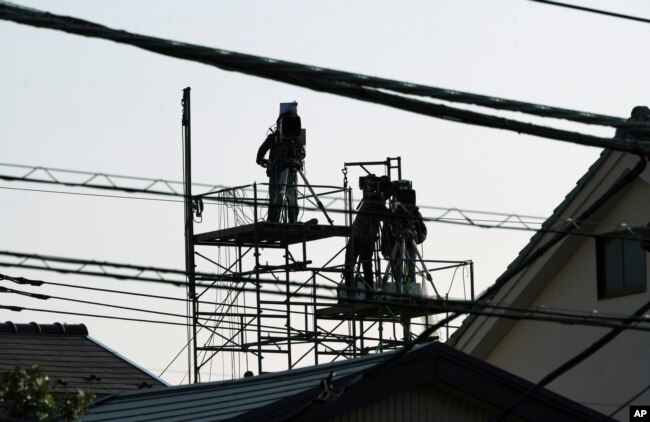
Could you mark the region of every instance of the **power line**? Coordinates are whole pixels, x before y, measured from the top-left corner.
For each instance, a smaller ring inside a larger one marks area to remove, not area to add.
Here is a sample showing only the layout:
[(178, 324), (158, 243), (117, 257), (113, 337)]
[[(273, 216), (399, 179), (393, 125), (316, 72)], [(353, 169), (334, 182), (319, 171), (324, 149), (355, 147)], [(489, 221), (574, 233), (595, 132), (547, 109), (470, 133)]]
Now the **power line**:
[[(446, 222), (461, 221), (465, 221), (469, 223), (475, 222), (496, 223), (496, 228), (512, 228), (503, 224), (542, 224), (542, 222), (525, 221), (523, 218), (531, 218), (542, 219), (542, 217), (526, 216), (519, 215), (512, 213), (508, 214), (504, 213), (484, 211), (466, 210), (455, 208), (447, 208), (428, 206), (422, 206), (419, 208), (428, 209), (437, 209), (444, 213), (438, 217), (425, 217), (425, 221)], [(0, 185), (0, 189), (44, 193), (72, 195), (107, 198), (128, 199), (154, 201), (176, 203), (182, 203), (182, 200), (178, 200), (155, 198), (148, 198), (133, 196), (128, 196), (97, 194), (51, 190), (22, 188), (14, 188)], [(475, 213), (486, 215), (504, 216), (506, 218), (500, 219), (487, 219), (471, 218), (466, 214)], [(234, 204), (250, 205), (251, 201), (231, 200), (222, 201)], [(341, 209), (326, 208), (328, 212), (339, 213), (357, 212)], [(320, 208), (314, 207), (303, 207), (302, 209), (310, 211), (320, 211)], [(446, 216), (451, 213), (458, 213), (462, 217), (456, 218)], [(266, 202), (258, 200), (258, 206), (264, 206)], [(213, 202), (208, 205), (215, 205)], [(527, 228), (526, 230), (535, 230)]]
[(92, 317), (125, 321), (149, 323), (180, 326), (187, 326), (192, 324), (158, 320), (149, 320), (134, 318), (112, 316), (110, 315), (93, 314), (65, 311), (61, 311), (45, 309), (17, 306), (0, 305), (0, 309), (4, 309), (17, 312), (24, 311), (24, 310), (29, 311), (50, 313), (59, 314), (78, 316)]
[(48, 294), (42, 294), (20, 291), (3, 287), (0, 287), (0, 293), (8, 293), (28, 296), (43, 300), (51, 299), (79, 303), (99, 306), (131, 311), (147, 313), (165, 316), (171, 316), (186, 319), (186, 315), (175, 314), (166, 312), (146, 309), (129, 307), (121, 305), (111, 304), (102, 302), (90, 301), (79, 299), (75, 299), (67, 297), (56, 296)]
[(614, 17), (637, 21), (645, 23), (650, 23), (650, 19), (616, 13), (597, 9), (590, 8), (582, 6), (574, 5), (552, 1), (546, 0), (529, 0), (531, 1), (551, 5), (574, 9)]
[[(522, 395), (522, 396), (509, 406), (501, 411), (492, 421), (502, 421), (516, 408), (533, 395), (539, 391), (551, 382), (592, 355), (610, 342), (626, 329), (624, 327), (631, 326), (634, 322), (632, 319), (623, 323), (621, 327), (614, 328), (608, 333), (588, 347), (564, 363), (548, 374)], [(641, 316), (650, 309), (650, 302), (647, 302), (636, 311), (632, 316)]]
[[(67, 273), (75, 273), (121, 279), (127, 279), (139, 281), (153, 281), (176, 285), (185, 285), (185, 270), (148, 266), (102, 261), (32, 254), (0, 250), (0, 256), (2, 255), (22, 259), (22, 261), (15, 263), (0, 262), (0, 266), (12, 266), (53, 271)], [(24, 264), (30, 260), (34, 260), (42, 263), (42, 267)], [(204, 277), (215, 277), (220, 275), (209, 273), (197, 273), (197, 276)], [(109, 273), (106, 268), (121, 271), (128, 271), (128, 273)], [(84, 270), (87, 268), (94, 268), (96, 271)], [(182, 277), (173, 279), (169, 277), (175, 276)], [(53, 268), (54, 264), (59, 264), (59, 267)]]
[[(226, 50), (199, 46), (114, 30), (105, 26), (79, 19), (54, 14), (20, 6), (2, 1), (0, 5), (0, 18), (28, 25), (59, 30), (74, 34), (100, 38), (128, 44), (158, 53), (191, 60), (205, 62), (230, 71), (234, 71), (270, 79), (274, 79), (291, 84), (300, 85), (303, 78), (314, 78), (318, 80), (332, 80), (420, 96), (426, 96), (452, 102), (458, 102), (512, 111), (519, 111), (540, 116), (571, 120), (586, 123), (611, 125), (617, 127), (630, 127), (626, 121), (620, 118), (559, 108), (440, 88), (324, 68), (234, 52)], [(188, 49), (196, 54), (192, 57), (186, 57), (182, 53)], [(179, 46), (177, 50), (166, 51), (165, 47)]]
[[(570, 315), (566, 313), (562, 314), (555, 310), (544, 308), (535, 309), (510, 306), (485, 301), (481, 306), (485, 306), (496, 309), (511, 310), (523, 312), (537, 312), (547, 315), (566, 316), (593, 319), (593, 315), (586, 313)], [(226, 274), (216, 274), (197, 273), (199, 282), (212, 280), (230, 282), (253, 282), (254, 280), (248, 277), (241, 276), (236, 273)], [(291, 286), (298, 288), (291, 296), (324, 299), (332, 299), (331, 296), (298, 293), (298, 291), (305, 286), (304, 282), (290, 282), (273, 279), (260, 279), (260, 282), (272, 285)], [(7, 279), (22, 284), (37, 283), (32, 285), (49, 284), (67, 286), (60, 283), (56, 283), (5, 276), (0, 274), (0, 279)], [(225, 288), (217, 285), (198, 283), (196, 287), (215, 288), (225, 290), (248, 292), (254, 292), (258, 290), (242, 287), (230, 286)], [(141, 267), (128, 264), (122, 264), (106, 262), (100, 264), (120, 268), (118, 267), (146, 268), (153, 271), (183, 272), (181, 270), (159, 269), (152, 267)], [(68, 258), (48, 257), (54, 262), (80, 263), (84, 265), (97, 264), (97, 261), (91, 261)], [(176, 285), (182, 287), (188, 284), (184, 281), (170, 281), (162, 279), (153, 279), (131, 278), (136, 281), (145, 281)], [(471, 305), (475, 302), (449, 300), (444, 301), (452, 306), (466, 307)], [(12, 256), (44, 258), (42, 255), (37, 255), (0, 251), (0, 255), (5, 254)], [(146, 297), (154, 297), (186, 301), (188, 299), (181, 299), (134, 293)], [(319, 285), (318, 289), (336, 290), (336, 286)], [(104, 272), (95, 272), (90, 275), (98, 275), (113, 277), (113, 274)], [(264, 290), (260, 288), (260, 292), (276, 294), (283, 294), (286, 292)], [(57, 268), (35, 268), (60, 272), (66, 272)], [(617, 320), (617, 319), (599, 315), (597, 319)], [(383, 293), (388, 296), (402, 298), (402, 295)], [(453, 307), (445, 307), (443, 311), (451, 311)], [(114, 290), (102, 289), (104, 291), (118, 293)], [(414, 296), (410, 299), (421, 300), (422, 298)], [(130, 278), (119, 274), (117, 278)], [(201, 303), (210, 304), (210, 302), (201, 301)], [(0, 265), (11, 266), (1, 262)], [(80, 285), (79, 288), (88, 288)], [(646, 321), (644, 318), (638, 321)]]
[[(472, 306), (475, 302), (467, 302), (446, 300), (444, 306), (439, 303), (421, 302), (421, 298), (411, 297), (420, 301), (415, 305), (403, 305), (416, 308), (424, 306), (439, 312), (455, 312), (489, 316), (499, 316), (499, 315), (476, 312), (466, 309)], [(523, 312), (537, 312), (542, 316), (536, 316), (528, 319), (543, 320), (549, 315), (555, 318), (560, 317), (570, 317), (562, 322), (569, 323), (579, 323), (570, 318), (582, 318), (586, 325), (597, 323), (596, 319), (603, 319), (612, 320), (612, 318), (598, 318), (594, 319), (592, 315), (561, 315), (545, 309), (535, 310), (527, 309), (499, 308), (499, 304), (486, 302), (480, 305), (505, 310)], [(147, 281), (184, 286), (188, 284), (184, 281), (172, 281), (160, 279), (139, 277), (135, 278), (119, 274), (95, 271), (96, 272), (81, 272), (84, 274), (123, 279), (133, 279), (137, 281)], [(311, 294), (301, 294), (297, 291), (304, 286), (304, 282), (283, 282), (272, 279), (260, 279), (261, 283), (276, 284), (293, 286), (299, 288), (290, 296), (305, 297), (312, 299), (324, 299), (331, 300), (332, 296), (327, 296)], [(199, 273), (199, 281), (218, 280), (229, 282), (252, 282), (251, 278), (240, 276), (236, 274), (205, 275)], [(57, 262), (61, 261), (86, 264), (97, 262), (66, 258), (65, 259), (49, 257)], [(229, 286), (224, 290), (247, 292), (256, 292), (257, 290), (244, 287)], [(23, 267), (62, 272), (70, 272), (65, 270), (54, 268), (46, 268), (22, 265)], [(210, 284), (198, 283), (197, 287), (225, 289), (223, 287)], [(129, 266), (139, 268), (133, 265), (109, 263), (105, 262), (101, 264), (119, 267)], [(283, 292), (259, 289), (260, 293), (283, 294)], [(42, 259), (41, 255), (30, 255), (18, 253), (8, 253), (14, 256), (35, 256)], [(336, 288), (322, 285), (317, 288), (333, 290)], [(21, 266), (1, 263), (4, 266)], [(181, 271), (177, 270), (164, 269), (168, 271)], [(510, 317), (510, 315), (503, 315), (502, 317)], [(0, 250), (0, 254), (7, 253)], [(378, 302), (374, 304), (383, 304), (383, 302)], [(155, 270), (154, 268), (146, 267), (146, 268)], [(382, 293), (385, 295), (392, 296), (386, 293)]]
[[(5, 167), (12, 169), (26, 170), (26, 174), (18, 175), (0, 174), (1, 180), (53, 184), (71, 187), (78, 187), (94, 189), (120, 190), (130, 193), (137, 193), (169, 195), (183, 197), (183, 193), (176, 190), (182, 188), (183, 182), (159, 178), (143, 177), (66, 169), (7, 163), (0, 163), (0, 167)], [(419, 208), (439, 211), (443, 213), (436, 217), (428, 217), (438, 220), (455, 213), (461, 216), (460, 220), (498, 223), (502, 225), (516, 223), (525, 225), (530, 224), (541, 224), (547, 217), (543, 217), (525, 214), (446, 207), (418, 204)], [(229, 187), (204, 183), (192, 183), (192, 187), (201, 187), (218, 190), (199, 195), (203, 198), (238, 204), (249, 204), (245, 199), (211, 197), (209, 195), (221, 193), (225, 190), (231, 191), (238, 190), (250, 193), (254, 191), (252, 185), (247, 185), (236, 187)], [(130, 196), (108, 196), (108, 198), (153, 200), (149, 198)], [(70, 192), (46, 190), (25, 190), (48, 193), (75, 194)], [(474, 214), (483, 216), (506, 217), (502, 219), (482, 219), (474, 217)], [(334, 201), (344, 199), (325, 195), (318, 196)], [(120, 184), (120, 181), (141, 183), (139, 186)], [(72, 182), (70, 175), (84, 178)], [(97, 180), (104, 180), (106, 184), (90, 183)], [(347, 212), (343, 210), (327, 208), (333, 212)], [(43, 174), (47, 178), (36, 178), (35, 174)], [(266, 193), (268, 191), (257, 187), (258, 192)], [(167, 190), (154, 190), (158, 186), (161, 186)], [(582, 221), (582, 223), (604, 223), (592, 221)], [(353, 207), (359, 203), (358, 199), (352, 203)], [(9, 189), (23, 190), (24, 189), (5, 187)], [(167, 202), (184, 202), (182, 201), (163, 201)], [(524, 221), (528, 219), (541, 221)], [(315, 208), (307, 208), (316, 212)], [(84, 194), (90, 196), (95, 194)]]
[(182, 203), (182, 200), (169, 199), (155, 198), (150, 198), (131, 196), (113, 195), (99, 194), (95, 194), (76, 192), (57, 191), (53, 190), (38, 189), (20, 188), (16, 188), (5, 186), (0, 186), (0, 189), (20, 191), (36, 192), (43, 193), (49, 193), (69, 195), (83, 196), (94, 197), (115, 198), (120, 199), (131, 199), (151, 201), (165, 202)]
[[(21, 7), (2, 2), (0, 6), (0, 18), (33, 26), (54, 29), (75, 34), (105, 39), (134, 46), (168, 56), (200, 62), (227, 70), (240, 72), (324, 92), (331, 93), (359, 100), (388, 106), (424, 115), (463, 123), (507, 130), (585, 145), (609, 148), (635, 153), (650, 152), (650, 145), (619, 138), (604, 138), (542, 126), (404, 97), (402, 94), (423, 96), (533, 114), (546, 117), (562, 118), (586, 123), (606, 125), (634, 130), (640, 133), (650, 132), (649, 125), (637, 122), (627, 122), (622, 119), (502, 99), (419, 85), (305, 65), (172, 41), (115, 30), (92, 22)], [(387, 93), (391, 91), (401, 95)]]
[[(56, 184), (88, 188), (98, 188), (125, 191), (131, 193), (162, 194), (182, 197), (184, 195), (176, 191), (174, 185), (182, 185), (182, 182), (155, 178), (148, 178), (111, 174), (100, 172), (88, 172), (75, 170), (48, 168), (40, 166), (31, 166), (15, 164), (0, 163), (0, 167), (17, 168), (28, 172), (20, 176), (10, 175), (0, 175), (0, 179), (16, 181)], [(459, 222), (483, 228), (497, 228), (522, 229), (518, 227), (512, 227), (513, 224), (521, 224), (528, 230), (540, 231), (528, 226), (542, 224), (543, 217), (521, 214), (451, 208), (445, 208), (436, 206), (420, 205), (419, 208), (439, 211), (442, 213), (435, 217), (424, 217), (425, 221), (450, 223), (455, 224)], [(88, 194), (72, 192), (19, 188), (1, 187), (0, 189), (8, 189), (41, 192), (128, 199), (154, 200), (155, 199), (130, 196)], [(211, 197), (209, 192), (201, 197), (219, 202), (246, 205), (251, 205), (250, 200), (220, 197)], [(118, 185), (118, 180), (132, 180), (148, 184), (140, 189), (129, 185)], [(224, 188), (210, 193), (215, 194), (226, 190), (231, 191), (235, 190), (250, 191), (252, 185)], [(83, 176), (84, 180), (72, 183), (68, 177), (66, 181), (61, 179), (70, 174), (77, 176)], [(155, 191), (150, 188), (157, 185), (168, 186), (168, 191)], [(99, 179), (104, 179), (109, 185), (97, 185), (89, 183)], [(215, 188), (220, 186), (193, 182), (193, 186), (199, 186)], [(355, 212), (341, 209), (328, 208), (329, 211), (342, 213)], [(580, 224), (603, 224), (603, 222), (580, 220)], [(31, 178), (36, 173), (44, 174), (49, 178), (45, 179)], [(499, 217), (494, 219), (477, 218), (473, 215)], [(164, 202), (184, 202), (171, 200), (160, 200)], [(318, 210), (313, 207), (305, 207), (306, 210)], [(541, 221), (525, 221), (526, 218)], [(449, 215), (458, 215), (460, 218), (454, 218)], [(609, 224), (620, 228), (622, 225)], [(578, 224), (575, 220), (571, 220), (572, 224)], [(208, 205), (217, 205), (210, 201)], [(265, 201), (259, 201), (262, 206)], [(335, 200), (341, 198), (329, 198)]]
[[(527, 221), (523, 218), (543, 219), (539, 217), (511, 213), (471, 210), (465, 210), (457, 208), (445, 208), (425, 205), (418, 208), (440, 210), (441, 214), (433, 217), (423, 216), (423, 222), (431, 222), (469, 226), (486, 229), (500, 229), (546, 233), (561, 233), (561, 230), (546, 228), (535, 228), (530, 225), (543, 225), (542, 221)], [(95, 194), (35, 189), (21, 188), (15, 188), (0, 186), (0, 189), (6, 189), (20, 191), (97, 197), (154, 201), (177, 203), (182, 203), (182, 200), (112, 195)], [(638, 234), (625, 223), (615, 224), (584, 219), (580, 220), (568, 218), (568, 222), (575, 227), (584, 224), (596, 224), (605, 225), (617, 228), (621, 227), (627, 229), (633, 233)], [(577, 236), (599, 238), (606, 238), (613, 237), (601, 234), (593, 234), (582, 231), (570, 233), (570, 235)], [(359, 211), (341, 209), (327, 208), (328, 213), (348, 213), (357, 214)], [(491, 215), (504, 218), (497, 219), (478, 218), (470, 216), (471, 213), (486, 215)], [(234, 204), (251, 205), (251, 201), (233, 200), (224, 200), (222, 201)], [(381, 216), (390, 216), (391, 214), (376, 212), (367, 212), (365, 213)], [(321, 211), (316, 207), (303, 207), (302, 209), (309, 211)], [(266, 202), (259, 201), (258, 206), (265, 206)], [(453, 217), (449, 215), (458, 215), (458, 217)], [(214, 202), (207, 205), (216, 205)], [(639, 241), (644, 240), (639, 237)]]
[[(0, 163), (0, 168), (5, 168), (16, 171), (23, 171), (23, 174), (8, 174), (0, 175), (0, 179), (12, 181), (30, 181), (42, 183), (51, 183), (100, 189), (106, 188), (123, 190), (131, 193), (135, 192), (168, 195), (183, 196), (182, 192), (183, 182), (157, 178), (113, 174), (101, 172), (92, 172), (76, 170), (7, 163)], [(192, 183), (192, 186), (213, 190), (227, 187), (221, 185), (201, 183)]]
[[(495, 303), (448, 299), (440, 300), (407, 295), (382, 292), (386, 299), (357, 299), (356, 302), (363, 304), (394, 306), (439, 312), (457, 312), (509, 319), (554, 322), (565, 324), (572, 324), (616, 328), (620, 327), (620, 323), (632, 321), (640, 323), (650, 323), (650, 319), (641, 315), (635, 318), (630, 316), (613, 316), (575, 311), (558, 311), (546, 308), (535, 308)], [(294, 292), (293, 296), (305, 297), (311, 299), (333, 299), (332, 296), (320, 295), (310, 293), (302, 294)], [(244, 292), (256, 293), (258, 289), (242, 287), (229, 287), (228, 289)], [(287, 292), (259, 289), (260, 293), (276, 295), (283, 295)], [(301, 286), (301, 283), (276, 281), (275, 284), (284, 285)], [(322, 285), (317, 288), (336, 291), (336, 287)], [(636, 327), (629, 328), (641, 331), (650, 331), (650, 328)], [(105, 306), (113, 306), (105, 304), (80, 301), (82, 303), (87, 303)], [(482, 309), (493, 309), (501, 312), (487, 312)], [(402, 302), (407, 297), (411, 302)], [(1, 276), (9, 280), (13, 277)], [(472, 309), (476, 307), (482, 308), (480, 310)], [(51, 296), (60, 300), (60, 297)], [(174, 316), (185, 317), (181, 315), (172, 315)], [(127, 308), (131, 310), (138, 310), (133, 308)], [(362, 293), (365, 290), (357, 290)]]
[[(341, 388), (341, 394), (380, 369), (398, 360), (416, 345), (423, 342), (438, 329), (464, 313), (458, 309), (436, 324), (426, 329), (415, 339), (408, 343), (391, 357), (361, 373), (347, 384)], [(475, 309), (479, 307), (479, 303), (489, 299), (502, 285), (549, 250), (556, 243), (576, 228), (568, 225), (562, 232), (537, 249), (536, 253), (531, 254), (517, 262), (480, 296), (476, 303)], [(646, 160), (642, 157), (638, 164), (617, 183), (609, 189), (581, 214), (582, 218), (587, 218), (597, 210), (609, 199), (629, 183), (646, 168)], [(607, 336), (613, 338), (624, 329), (615, 327), (609, 334), (602, 338), (599, 345), (595, 344), (551, 374), (544, 379), (549, 381), (562, 374), (565, 367), (568, 368), (584, 359), (607, 342)], [(530, 390), (519, 400), (503, 413), (506, 414), (529, 396), (534, 393), (545, 385), (540, 383)], [(290, 416), (286, 420), (294, 419), (307, 411), (318, 402), (314, 401)], [(641, 316), (645, 311), (641, 308), (634, 316)]]
[(605, 421), (611, 420), (616, 414), (646, 392), (646, 391), (650, 390), (650, 385), (648, 385), (645, 387), (639, 392), (633, 396), (625, 402), (619, 406), (607, 416), (604, 420)]
[[(79, 187), (95, 189), (118, 190), (133, 193), (140, 193), (183, 197), (183, 193), (178, 191), (182, 186), (183, 182), (164, 179), (111, 174), (100, 172), (91, 172), (16, 164), (0, 163), (0, 167), (5, 167), (9, 169), (19, 169), (27, 172), (21, 175), (11, 174), (0, 174), (0, 179), (10, 181), (28, 182), (61, 185), (69, 187)], [(528, 219), (544, 220), (545, 217), (511, 213), (473, 210), (424, 205), (419, 205), (419, 209), (434, 209), (448, 213), (453, 212), (464, 214), (474, 214), (506, 217), (519, 220)], [(252, 184), (239, 187), (227, 187), (219, 185), (211, 185), (203, 183), (191, 183), (196, 187), (205, 187), (220, 190), (202, 194), (201, 197), (218, 201), (220, 199), (207, 196), (225, 190), (241, 190), (245, 192), (253, 192)], [(40, 192), (69, 194), (69, 192), (46, 190), (32, 190)], [(334, 201), (342, 198), (321, 195), (321, 197)], [(106, 196), (108, 197), (145, 199), (149, 198), (117, 196)], [(103, 180), (108, 184), (90, 183), (97, 180)], [(163, 186), (165, 190), (152, 189), (157, 186)], [(83, 177), (83, 179), (71, 179), (70, 174), (74, 177)], [(258, 192), (264, 193), (268, 191), (257, 188)], [(141, 185), (125, 184), (132, 182), (138, 183)], [(36, 175), (45, 175), (45, 178), (34, 176)], [(360, 201), (353, 201), (354, 206)]]

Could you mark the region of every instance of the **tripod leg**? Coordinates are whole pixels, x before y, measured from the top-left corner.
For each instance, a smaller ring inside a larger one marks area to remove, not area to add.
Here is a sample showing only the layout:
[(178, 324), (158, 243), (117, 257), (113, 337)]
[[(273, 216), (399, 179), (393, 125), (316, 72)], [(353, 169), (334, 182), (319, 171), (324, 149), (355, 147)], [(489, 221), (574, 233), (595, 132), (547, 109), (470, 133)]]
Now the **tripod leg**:
[(392, 274), (395, 279), (395, 275), (393, 270), (394, 266), (394, 260), (399, 246), (400, 245), (396, 242), (390, 255), (386, 268), (386, 270), (382, 279), (382, 286), (386, 284), (388, 277)]
[(437, 297), (441, 299), (441, 297), (435, 286), (433, 282), (432, 277), (425, 264), (423, 260), (415, 242), (412, 238), (411, 241), (411, 245), (415, 253), (418, 260), (422, 266), (423, 270), (426, 275), (426, 278), (430, 283), (433, 288), (435, 293)]
[(407, 268), (406, 269), (407, 264), (406, 245), (405, 237), (401, 236), (399, 243), (401, 249), (400, 253), (399, 272), (399, 287), (400, 293), (406, 293), (406, 285), (407, 281), (405, 277), (406, 272)]
[[(289, 203), (287, 195), (287, 186), (289, 173), (289, 169), (285, 168), (282, 173), (280, 180), (281, 193), (280, 198), (279, 205), (281, 214), (286, 211), (288, 213), (288, 203)], [(285, 223), (288, 222), (288, 215), (285, 219)], [(285, 207), (285, 203), (287, 204)]]
[(318, 207), (323, 213), (328, 221), (330, 225), (333, 225), (333, 221), (329, 216), (324, 206), (317, 195), (308, 181), (302, 170), (299, 169), (298, 171), (302, 179), (305, 183), (312, 195), (315, 199)]

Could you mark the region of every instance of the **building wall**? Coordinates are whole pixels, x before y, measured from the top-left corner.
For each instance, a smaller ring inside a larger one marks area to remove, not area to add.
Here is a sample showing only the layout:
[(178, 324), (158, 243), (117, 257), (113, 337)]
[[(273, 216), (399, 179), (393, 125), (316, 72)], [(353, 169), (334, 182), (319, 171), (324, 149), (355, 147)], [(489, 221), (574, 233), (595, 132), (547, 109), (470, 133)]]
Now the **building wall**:
[[(595, 354), (551, 384), (549, 389), (603, 413), (608, 414), (650, 384), (650, 333), (628, 330)], [(544, 322), (518, 321), (487, 356), (488, 362), (529, 380), (536, 381), (607, 333), (609, 329), (580, 326), (568, 326)], [(553, 308), (577, 309), (582, 311), (628, 315), (650, 300), (650, 292), (600, 300), (597, 299), (596, 248), (594, 238), (585, 238), (534, 301), (532, 305)], [(599, 234), (615, 230), (614, 226), (624, 222), (631, 226), (645, 226), (650, 220), (650, 185), (638, 178), (617, 200), (606, 216), (599, 216), (605, 222), (598, 229)], [(646, 393), (634, 402), (640, 404), (650, 404), (650, 391)], [(646, 253), (646, 284), (650, 278), (650, 254)], [(616, 415), (618, 419), (627, 420), (628, 410), (624, 410)], [(643, 326), (650, 328), (650, 323)]]
[(459, 399), (451, 395), (436, 389), (425, 387), (414, 388), (400, 394), (392, 396), (346, 414), (341, 415), (331, 421), (338, 422), (377, 422), (410, 421), (418, 422), (443, 421), (484, 422), (494, 415), (475, 405)]

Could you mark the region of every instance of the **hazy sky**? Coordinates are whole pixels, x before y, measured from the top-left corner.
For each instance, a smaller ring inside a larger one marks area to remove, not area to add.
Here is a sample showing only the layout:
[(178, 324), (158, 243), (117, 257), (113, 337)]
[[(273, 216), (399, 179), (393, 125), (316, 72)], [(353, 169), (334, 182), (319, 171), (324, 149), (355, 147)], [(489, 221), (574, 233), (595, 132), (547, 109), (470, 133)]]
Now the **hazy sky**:
[[(265, 179), (264, 171), (255, 164), (256, 151), (277, 115), (279, 102), (296, 100), (308, 136), (306, 171), (312, 184), (340, 184), (343, 162), (401, 156), (405, 178), (413, 180), (420, 204), (447, 207), (548, 216), (601, 152), (595, 149), (508, 132), (453, 123), (260, 79), (105, 41), (0, 21), (0, 162), (180, 180), (182, 176), (180, 109), (181, 89), (192, 86), (194, 181), (235, 186)], [(176, 1), (19, 1), (23, 5), (97, 22), (114, 28), (230, 50), (453, 89), (624, 117), (633, 106), (650, 102), (650, 25), (520, 0), (391, 2), (375, 1), (244, 1), (240, 2)], [(0, 249), (14, 251), (177, 268), (183, 268), (183, 209), (179, 203), (66, 195), (12, 190), (5, 187), (37, 189), (42, 185), (0, 182)], [(185, 329), (43, 313), (0, 311), (0, 321), (86, 323), (92, 336), (157, 374), (185, 344)], [(514, 258), (533, 233), (430, 223), (425, 258), (474, 261), (477, 290), (486, 288)], [(0, 268), (3, 274), (184, 297), (183, 289), (38, 271)], [(116, 311), (52, 300), (45, 302), (3, 294), (1, 302), (50, 309), (109, 314)], [(644, 0), (571, 2), (650, 18), (650, 2)], [(72, 290), (41, 287), (33, 291), (152, 308), (160, 304)], [(612, 130), (545, 120), (552, 125), (604, 136), (614, 135)], [(180, 360), (165, 377), (171, 382), (180, 382), (184, 363)], [(169, 306), (167, 312), (184, 313), (183, 305)]]

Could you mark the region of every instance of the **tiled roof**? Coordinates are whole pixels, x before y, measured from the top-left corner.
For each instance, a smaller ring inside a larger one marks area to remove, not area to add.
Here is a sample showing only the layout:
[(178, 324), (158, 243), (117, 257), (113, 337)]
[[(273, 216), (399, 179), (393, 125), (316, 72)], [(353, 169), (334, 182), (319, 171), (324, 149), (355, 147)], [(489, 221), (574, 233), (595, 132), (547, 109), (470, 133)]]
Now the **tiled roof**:
[(71, 391), (75, 392), (79, 389), (90, 390), (99, 396), (104, 396), (125, 390), (131, 390), (147, 386), (164, 386), (163, 382), (109, 349), (89, 337), (87, 328), (83, 325), (53, 324), (16, 324), (7, 322), (0, 324), (0, 371), (6, 371), (18, 366), (30, 366), (35, 363), (53, 380), (57, 391)]

